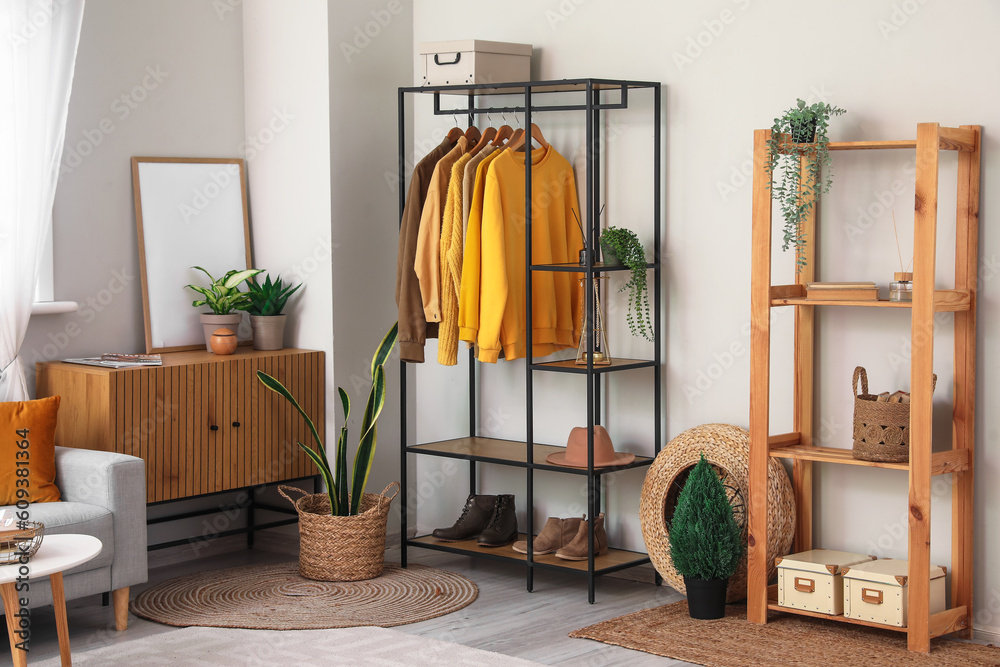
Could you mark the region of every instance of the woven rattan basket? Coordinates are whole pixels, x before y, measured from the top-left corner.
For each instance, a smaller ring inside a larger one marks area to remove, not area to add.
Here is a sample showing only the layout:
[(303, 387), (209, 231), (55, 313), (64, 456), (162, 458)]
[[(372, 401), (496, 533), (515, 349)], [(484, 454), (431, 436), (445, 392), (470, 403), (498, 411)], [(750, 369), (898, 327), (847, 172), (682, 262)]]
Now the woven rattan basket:
[[(854, 396), (853, 439), (853, 458), (860, 460), (879, 462), (909, 462), (910, 423), (910, 403), (878, 402), (878, 395), (870, 394), (866, 369), (858, 365), (854, 372), (852, 384)], [(937, 377), (935, 373), (932, 380), (932, 391), (936, 385)], [(861, 393), (857, 392), (860, 378)]]
[[(378, 495), (367, 493), (363, 494), (361, 513), (351, 516), (331, 516), (329, 496), (325, 493), (309, 494), (299, 488), (285, 485), (278, 486), (279, 493), (293, 504), (299, 516), (300, 545), (299, 572), (303, 577), (323, 581), (357, 581), (375, 578), (383, 574), (387, 519), (391, 501), (399, 491), (399, 482), (392, 482)], [(286, 492), (295, 491), (304, 494), (295, 501)], [(391, 496), (387, 495), (394, 486), (395, 490)]]
[[(668, 524), (672, 517), (680, 491), (689, 472), (699, 460), (702, 452), (719, 474), (730, 498), (738, 525), (742, 528), (744, 542), (747, 538), (747, 505), (749, 501), (749, 433), (740, 427), (724, 424), (706, 424), (689, 429), (675, 437), (657, 456), (646, 475), (641, 493), (639, 513), (642, 533), (651, 562), (667, 583), (682, 594), (686, 591), (684, 580), (674, 567), (669, 554)], [(768, 580), (776, 573), (775, 558), (789, 554), (794, 536), (796, 513), (794, 495), (788, 475), (780, 462), (771, 457), (768, 464), (768, 533), (767, 548)], [(747, 590), (747, 562), (745, 554), (737, 570), (729, 580), (727, 601), (734, 602), (745, 598)]]

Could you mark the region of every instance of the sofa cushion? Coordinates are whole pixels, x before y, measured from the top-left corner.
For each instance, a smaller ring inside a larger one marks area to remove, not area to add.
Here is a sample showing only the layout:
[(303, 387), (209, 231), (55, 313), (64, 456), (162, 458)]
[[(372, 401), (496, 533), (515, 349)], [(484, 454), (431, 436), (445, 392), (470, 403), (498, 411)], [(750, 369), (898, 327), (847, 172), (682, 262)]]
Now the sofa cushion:
[[(54, 454), (54, 437), (60, 401), (59, 395), (37, 400), (18, 402), (0, 402), (0, 432), (3, 436), (0, 440), (0, 505), (14, 505), (20, 499), (33, 503), (60, 501), (60, 492), (55, 483), (56, 473)], [(27, 492), (28, 498), (20, 498), (17, 493), (18, 487)], [(27, 473), (23, 478), (19, 473)]]
[(114, 547), (113, 516), (109, 510), (95, 505), (77, 502), (58, 501), (48, 503), (30, 504), (28, 511), (30, 520), (44, 523), (45, 536), (59, 534), (85, 534), (94, 536), (102, 541), (103, 547), (100, 553), (93, 559), (64, 573), (83, 572), (111, 565), (115, 551)]

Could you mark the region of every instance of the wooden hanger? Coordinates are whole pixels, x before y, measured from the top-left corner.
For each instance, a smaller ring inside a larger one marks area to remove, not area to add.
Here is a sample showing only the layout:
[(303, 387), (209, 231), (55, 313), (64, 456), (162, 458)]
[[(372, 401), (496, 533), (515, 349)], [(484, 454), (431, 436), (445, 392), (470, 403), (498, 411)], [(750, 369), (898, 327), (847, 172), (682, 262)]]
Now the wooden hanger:
[(452, 144), (456, 143), (461, 136), (464, 136), (465, 131), (458, 127), (453, 127), (447, 134), (447, 138)]
[(474, 126), (470, 126), (464, 133), (468, 143), (466, 152), (468, 152), (471, 147), (477, 144), (481, 138), (482, 135), (479, 129)]
[(492, 127), (487, 127), (485, 131), (483, 131), (482, 136), (478, 142), (471, 148), (470, 153), (475, 154), (482, 150), (497, 134), (498, 130)]
[(493, 146), (498, 147), (502, 147), (507, 140), (514, 134), (514, 130), (508, 125), (504, 123), (497, 131), (496, 135), (493, 140)]
[(530, 127), (530, 132), (524, 132), (519, 136), (512, 137), (506, 147), (510, 150), (515, 151), (523, 147), (527, 150), (524, 143), (530, 138), (538, 142), (541, 148), (548, 149), (549, 145), (542, 134), (541, 130), (536, 124), (532, 123)]

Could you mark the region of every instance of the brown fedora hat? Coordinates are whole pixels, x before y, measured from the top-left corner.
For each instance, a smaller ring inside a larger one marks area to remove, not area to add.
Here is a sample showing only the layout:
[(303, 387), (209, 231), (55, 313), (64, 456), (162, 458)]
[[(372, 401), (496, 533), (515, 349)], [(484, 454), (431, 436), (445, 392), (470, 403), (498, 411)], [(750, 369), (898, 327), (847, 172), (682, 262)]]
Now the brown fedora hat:
[[(551, 454), (545, 458), (551, 464), (571, 467), (586, 468), (588, 464), (587, 445), (588, 428), (584, 427), (576, 427), (571, 430), (565, 451)], [(619, 453), (615, 452), (611, 439), (606, 429), (600, 425), (594, 425), (594, 467), (605, 467), (626, 465), (634, 461), (635, 455), (627, 452)]]

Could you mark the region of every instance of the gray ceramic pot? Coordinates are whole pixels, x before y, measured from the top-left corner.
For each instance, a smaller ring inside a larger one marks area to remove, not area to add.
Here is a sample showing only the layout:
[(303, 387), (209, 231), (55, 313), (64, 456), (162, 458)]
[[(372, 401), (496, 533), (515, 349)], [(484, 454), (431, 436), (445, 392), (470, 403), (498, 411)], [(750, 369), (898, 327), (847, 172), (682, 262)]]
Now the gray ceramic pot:
[(249, 316), (253, 333), (253, 346), (255, 350), (283, 350), (283, 339), (286, 320), (286, 314), (272, 316)]
[(204, 331), (206, 350), (211, 352), (210, 340), (213, 332), (217, 329), (223, 327), (231, 329), (235, 333), (239, 333), (239, 327), (242, 321), (242, 313), (238, 312), (225, 315), (207, 314), (201, 314), (200, 318)]

